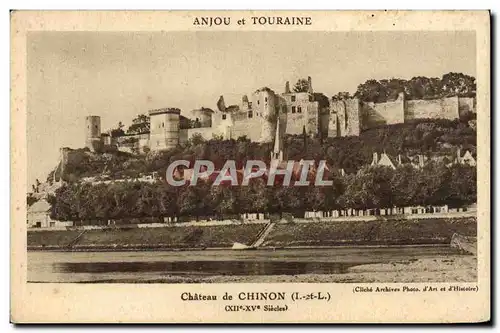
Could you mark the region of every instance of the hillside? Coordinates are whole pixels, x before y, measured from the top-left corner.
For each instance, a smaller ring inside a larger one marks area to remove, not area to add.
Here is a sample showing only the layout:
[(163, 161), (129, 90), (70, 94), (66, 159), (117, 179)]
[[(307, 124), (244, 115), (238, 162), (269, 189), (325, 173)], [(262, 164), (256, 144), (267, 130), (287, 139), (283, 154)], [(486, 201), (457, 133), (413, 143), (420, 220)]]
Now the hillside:
[[(451, 160), (460, 147), (462, 151), (469, 150), (475, 157), (476, 147), (476, 131), (469, 119), (456, 120), (432, 119), (422, 119), (406, 123), (383, 126), (367, 130), (356, 136), (329, 138), (309, 138), (305, 141), (301, 135), (287, 136), (285, 140), (285, 158), (297, 160), (304, 159), (327, 160), (330, 165), (344, 169), (348, 172), (354, 172), (371, 162), (373, 152), (385, 152), (391, 155), (413, 156), (417, 154), (423, 154), (427, 156), (443, 156)], [(142, 174), (157, 172), (163, 176), (170, 162), (181, 159), (193, 161), (197, 159), (207, 159), (213, 161), (217, 167), (221, 167), (229, 159), (235, 159), (240, 168), (249, 158), (268, 161), (272, 144), (251, 142), (244, 137), (233, 140), (220, 140), (214, 139), (206, 141), (199, 137), (194, 137), (184, 146), (169, 151), (136, 155), (114, 150), (102, 153), (93, 153), (86, 149), (71, 150), (64, 171), (63, 178), (68, 181), (76, 181), (84, 177), (99, 177), (116, 179), (138, 177)], [(48, 177), (49, 182), (53, 179), (53, 171)], [(60, 166), (56, 171), (60, 173)]]

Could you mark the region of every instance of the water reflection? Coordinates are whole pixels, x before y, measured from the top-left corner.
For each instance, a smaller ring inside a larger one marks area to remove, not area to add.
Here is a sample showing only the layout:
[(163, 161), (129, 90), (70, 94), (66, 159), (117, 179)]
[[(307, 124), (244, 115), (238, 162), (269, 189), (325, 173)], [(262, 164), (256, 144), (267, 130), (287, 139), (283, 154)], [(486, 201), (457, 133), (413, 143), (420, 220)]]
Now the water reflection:
[(457, 250), (447, 247), (399, 247), (395, 248), (343, 248), (270, 250), (240, 251), (216, 250), (194, 251), (132, 251), (110, 252), (67, 252), (33, 251), (28, 252), (28, 282), (114, 282), (127, 281), (138, 282), (162, 280), (174, 276), (181, 282), (188, 280), (192, 277), (209, 278), (222, 275), (229, 276), (299, 275), (304, 274), (344, 274), (349, 272), (351, 267), (371, 263), (386, 263), (415, 260), (421, 258), (446, 258), (459, 254)]
[(172, 275), (287, 275), (310, 274), (342, 274), (347, 272), (348, 268), (358, 264), (348, 263), (322, 262), (296, 262), (274, 261), (183, 261), (176, 262), (160, 261), (147, 262), (140, 261), (135, 262), (82, 262), (62, 263), (54, 264), (53, 269), (54, 273), (127, 273), (150, 272), (160, 272)]

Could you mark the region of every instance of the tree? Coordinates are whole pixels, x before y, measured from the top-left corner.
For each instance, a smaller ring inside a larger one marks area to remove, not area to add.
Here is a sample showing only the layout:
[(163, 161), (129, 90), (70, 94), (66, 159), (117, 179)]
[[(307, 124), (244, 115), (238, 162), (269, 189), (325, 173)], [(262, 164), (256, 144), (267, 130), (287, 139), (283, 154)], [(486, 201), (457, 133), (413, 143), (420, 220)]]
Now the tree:
[(267, 198), (269, 205), (269, 212), (280, 213), (281, 217), (283, 212), (292, 213), (297, 216), (303, 216), (304, 210), (304, 197), (301, 192), (302, 191), (300, 187), (286, 186), (282, 186), (278, 185), (276, 186), (267, 188)]
[[(396, 99), (402, 91), (407, 99), (433, 99), (452, 96), (474, 97), (476, 94), (476, 78), (461, 73), (449, 73), (440, 78), (430, 78), (421, 76), (406, 80), (393, 78), (388, 80), (384, 79), (378, 81), (373, 79), (368, 80), (364, 83), (359, 85), (354, 96), (365, 102), (373, 102), (380, 103)], [(338, 96), (336, 95), (333, 99), (342, 99), (342, 95)]]
[(423, 169), (420, 169), (414, 185), (416, 189), (415, 191), (416, 195), (412, 200), (414, 205), (441, 205), (446, 203), (445, 201), (447, 189), (446, 185), (450, 180), (450, 169), (445, 166), (444, 163), (438, 163), (430, 162), (425, 165)]
[(208, 214), (209, 216), (211, 213), (210, 206), (206, 199), (209, 197), (209, 190), (208, 186), (205, 182), (201, 182), (195, 186), (191, 186), (187, 185), (180, 188), (180, 192), (177, 198), (177, 204), (179, 208), (180, 215), (187, 216), (195, 216), (197, 221), (200, 215)]
[(240, 135), (237, 139), (238, 142), (251, 142), (251, 140), (245, 135), (241, 136)]
[(236, 194), (236, 201), (235, 205), (238, 213), (260, 213), (267, 212), (268, 208), (268, 198), (266, 194), (266, 184), (264, 178), (255, 178), (250, 180), (248, 186), (239, 186), (235, 188)]
[(446, 191), (443, 195), (445, 203), (452, 207), (460, 207), (477, 202), (477, 168), (466, 165), (455, 164), (450, 169), (450, 176), (449, 181), (444, 184)]
[(325, 193), (324, 188), (312, 185), (308, 186), (309, 187), (304, 187), (302, 192), (304, 199), (304, 211), (322, 211), (325, 207), (324, 203), (325, 201)]
[(419, 183), (417, 182), (419, 175), (419, 171), (411, 165), (407, 164), (397, 168), (394, 172), (390, 182), (392, 190), (393, 196), (393, 202), (395, 206), (400, 207), (410, 206), (414, 204), (418, 193), (418, 189)]
[(409, 99), (427, 99), (438, 98), (442, 97), (442, 82), (437, 78), (430, 78), (419, 76), (421, 77), (413, 77), (411, 80), (404, 82), (405, 88), (406, 97)]
[(465, 96), (470, 97), (475, 96), (476, 92), (476, 80), (474, 77), (466, 75), (462, 73), (455, 73), (451, 72), (444, 75), (441, 80), (443, 92), (445, 96)]
[(351, 96), (349, 92), (340, 92), (333, 96), (332, 95), (332, 100), (338, 101), (342, 100), (345, 100), (351, 98)]
[(132, 120), (132, 124), (128, 127), (127, 132), (127, 134), (135, 134), (148, 133), (150, 130), (150, 117), (144, 114), (139, 114), (137, 117)]
[(79, 220), (78, 212), (77, 207), (77, 199), (78, 201), (77, 191), (80, 184), (66, 184), (61, 187), (57, 189), (53, 195), (49, 195), (47, 198), (48, 203), (51, 205), (51, 211), (50, 215), (52, 219), (67, 221), (74, 221)]
[(388, 167), (382, 166), (377, 166), (375, 167), (366, 167), (361, 169), (347, 187), (344, 196), (346, 207), (350, 207), (358, 209), (381, 208), (393, 208), (393, 195), (390, 181), (392, 177), (393, 170)]
[(115, 137), (124, 136), (125, 134), (124, 130), (123, 129), (124, 126), (122, 122), (120, 121), (117, 126), (117, 127), (111, 130), (110, 133), (111, 137)]
[(136, 217), (156, 217), (163, 216), (162, 207), (160, 200), (162, 199), (158, 192), (157, 184), (141, 183), (138, 189), (138, 199), (136, 203), (137, 210)]
[(235, 207), (237, 201), (236, 196), (236, 191), (231, 187), (221, 185), (217, 186), (211, 186), (209, 195), (211, 211), (213, 211), (221, 220), (226, 215), (230, 214), (234, 214), (236, 211), (236, 205)]
[(345, 186), (347, 178), (343, 177), (336, 173), (329, 173), (330, 176), (325, 179), (333, 182), (332, 186), (326, 186), (322, 188), (323, 193), (324, 197), (321, 209), (325, 211), (329, 211), (340, 208), (339, 201), (342, 195), (345, 191)]
[(293, 91), (297, 93), (304, 92), (308, 92), (309, 88), (309, 84), (307, 79), (299, 79), (295, 85), (294, 86)]
[(36, 202), (37, 202), (37, 199), (32, 195), (27, 195), (27, 207), (29, 207)]
[(179, 195), (179, 188), (171, 186), (167, 184), (157, 183), (156, 185), (159, 206), (160, 208), (160, 215), (167, 217), (177, 217), (179, 214), (179, 208), (178, 204), (177, 199)]
[(365, 102), (376, 102), (378, 103), (387, 101), (386, 91), (385, 90), (381, 83), (376, 80), (368, 80), (364, 83), (359, 85), (356, 92), (354, 96)]
[(194, 146), (202, 144), (206, 141), (200, 133), (194, 133), (188, 141), (188, 146)]

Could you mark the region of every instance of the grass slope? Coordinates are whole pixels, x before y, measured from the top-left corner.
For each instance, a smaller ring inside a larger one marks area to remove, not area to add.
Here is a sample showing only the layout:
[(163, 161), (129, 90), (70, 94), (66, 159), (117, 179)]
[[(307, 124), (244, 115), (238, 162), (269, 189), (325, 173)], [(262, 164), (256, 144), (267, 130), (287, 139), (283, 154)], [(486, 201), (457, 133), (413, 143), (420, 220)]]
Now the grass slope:
[(276, 225), (266, 239), (265, 246), (306, 246), (351, 245), (400, 245), (423, 244), (444, 244), (450, 242), (453, 232), (468, 236), (476, 236), (477, 218), (459, 218), (451, 219), (435, 218), (437, 219), (391, 220), (361, 221), (343, 221), (283, 224)]
[[(458, 233), (465, 236), (476, 236), (477, 228), (477, 218), (457, 218), (451, 219), (432, 218), (428, 219), (400, 219), (365, 221), (341, 221), (276, 224), (262, 245), (272, 247), (295, 246), (373, 245), (449, 244), (453, 234)], [(73, 248), (106, 249), (135, 248), (193, 248), (216, 247), (231, 247), (234, 242), (251, 244), (265, 225), (261, 224), (243, 224), (236, 225), (147, 228), (113, 229), (105, 230), (90, 230), (84, 233), (77, 243)], [(79, 231), (33, 231), (28, 233), (28, 248), (41, 248), (65, 247), (79, 235)]]

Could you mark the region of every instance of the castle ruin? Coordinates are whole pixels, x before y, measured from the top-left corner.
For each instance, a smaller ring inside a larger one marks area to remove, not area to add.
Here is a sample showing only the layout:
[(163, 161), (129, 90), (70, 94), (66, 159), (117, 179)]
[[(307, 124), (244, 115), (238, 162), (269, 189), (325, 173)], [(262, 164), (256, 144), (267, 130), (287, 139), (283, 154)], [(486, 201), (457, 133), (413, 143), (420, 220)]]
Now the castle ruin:
[[(329, 99), (329, 106), (321, 105), (315, 98), (311, 77), (307, 79), (307, 91), (292, 92), (287, 81), (283, 93), (277, 93), (266, 87), (254, 91), (250, 99), (246, 95), (242, 96), (240, 104), (226, 107), (222, 96), (217, 104), (218, 110), (203, 108), (191, 111), (195, 119), (189, 119), (182, 116), (179, 108), (166, 108), (150, 110), (150, 132), (113, 138), (101, 133), (99, 116), (87, 116), (86, 146), (94, 152), (104, 145), (113, 145), (124, 151), (142, 150), (146, 147), (152, 151), (168, 150), (177, 146), (186, 144), (189, 139), (196, 135), (208, 140), (215, 136), (228, 140), (245, 136), (252, 141), (261, 142), (273, 142), (276, 132), (276, 125), (280, 124), (280, 133), (298, 135), (304, 132), (311, 136), (319, 135), (325, 137), (357, 136), (364, 130), (378, 126), (401, 123), (414, 119), (432, 118), (457, 119), (463, 114), (476, 111), (475, 98), (457, 96), (430, 100), (406, 100), (402, 92), (396, 100), (383, 103), (363, 102), (357, 98)], [(197, 126), (189, 125), (192, 120)]]

